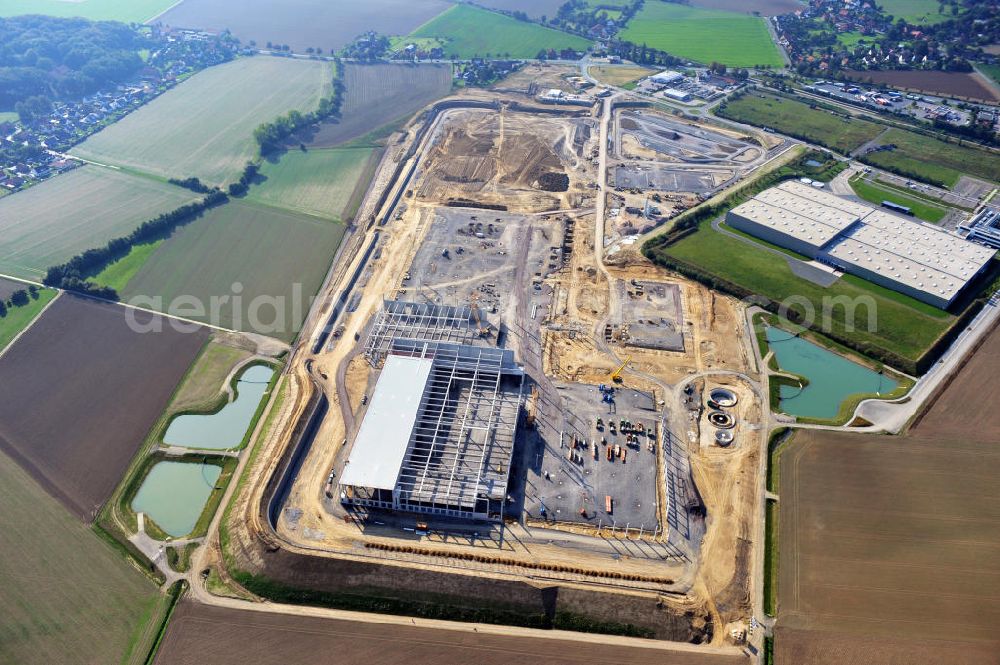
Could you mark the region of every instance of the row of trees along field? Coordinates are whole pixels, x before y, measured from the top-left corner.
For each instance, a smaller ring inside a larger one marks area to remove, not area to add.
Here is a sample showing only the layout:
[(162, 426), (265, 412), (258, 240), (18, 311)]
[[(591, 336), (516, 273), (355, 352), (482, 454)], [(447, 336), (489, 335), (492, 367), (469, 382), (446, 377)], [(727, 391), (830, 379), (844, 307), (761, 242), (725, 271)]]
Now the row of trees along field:
[(26, 289), (18, 289), (12, 293), (8, 301), (0, 300), (0, 318), (4, 318), (7, 314), (10, 308), (22, 307), (27, 305), (33, 300), (38, 298), (38, 287), (33, 284)]
[(35, 15), (0, 18), (0, 109), (13, 109), (42, 115), (48, 112), (52, 99), (77, 98), (128, 79), (137, 73), (144, 64), (138, 53), (143, 47), (144, 37), (127, 25), (109, 21), (93, 22), (79, 18), (59, 18)]
[(293, 110), (271, 122), (262, 124), (255, 129), (254, 137), (259, 147), (260, 154), (266, 154), (280, 147), (284, 141), (299, 131), (309, 126), (330, 118), (339, 116), (343, 100), (344, 87), (342, 62), (338, 57), (334, 62), (334, 74), (331, 94), (321, 99), (316, 110), (304, 113), (297, 110)]
[(209, 208), (229, 202), (228, 194), (214, 189), (201, 200), (181, 207), (145, 222), (127, 236), (112, 239), (103, 247), (84, 251), (63, 264), (49, 268), (44, 279), (45, 285), (88, 294), (110, 299), (117, 299), (118, 295), (114, 289), (98, 285), (88, 279), (113, 262), (126, 256), (134, 246), (151, 242), (165, 237), (178, 227), (193, 221)]

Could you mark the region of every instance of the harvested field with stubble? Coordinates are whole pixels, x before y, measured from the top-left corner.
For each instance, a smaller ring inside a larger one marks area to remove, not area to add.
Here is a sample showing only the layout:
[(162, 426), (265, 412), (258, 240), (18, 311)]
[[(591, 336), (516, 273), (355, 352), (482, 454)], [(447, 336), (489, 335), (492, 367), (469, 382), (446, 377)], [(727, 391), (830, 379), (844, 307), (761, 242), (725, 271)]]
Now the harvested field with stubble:
[(61, 665), (82, 665), (142, 662), (156, 634), (165, 606), (166, 597), (158, 593), (157, 587), (85, 525), (77, 520), (10, 458), (0, 452), (0, 533), (0, 581), (0, 663), (57, 663)]
[(368, 64), (346, 63), (344, 73), (345, 96), (340, 119), (322, 124), (317, 132), (306, 143), (313, 148), (332, 147), (363, 136), (384, 125), (407, 118), (425, 106), (448, 94), (451, 90), (452, 78), (450, 65), (423, 64), (419, 65), (397, 64)]
[(606, 638), (599, 636), (581, 640), (559, 639), (539, 631), (538, 637), (518, 635), (499, 635), (463, 628), (451, 630), (401, 624), (398, 620), (387, 623), (371, 623), (210, 607), (183, 601), (175, 613), (154, 662), (158, 665), (199, 665), (206, 662), (215, 665), (278, 665), (313, 662), (319, 654), (328, 654), (328, 662), (345, 663), (373, 662), (382, 665), (410, 665), (414, 663), (498, 665), (558, 665), (624, 663), (635, 665), (738, 665), (748, 663), (748, 659), (740, 654), (726, 655), (602, 644)]
[(332, 88), (332, 66), (327, 62), (257, 56), (243, 58), (202, 71), (156, 99), (73, 148), (72, 154), (94, 161), (128, 168), (162, 177), (198, 177), (209, 184), (222, 184), (237, 179), (247, 160), (258, 153), (253, 131), (259, 124), (271, 121), (290, 110), (311, 111)]
[(88, 165), (55, 177), (29, 189), (0, 199), (0, 272), (18, 277), (40, 281), (49, 267), (64, 262), (82, 251), (103, 245), (110, 239), (128, 234), (145, 221), (198, 199), (199, 195), (179, 187), (110, 169)]
[[(995, 491), (1000, 462), (1000, 418), (984, 405), (1000, 366), (1000, 328), (995, 330), (907, 435), (896, 437), (814, 431), (799, 432), (780, 457), (780, 513), (777, 663), (995, 663), (1000, 645), (995, 628), (1000, 618), (1000, 529), (1000, 498)], [(835, 643), (840, 645), (832, 651), (823, 646)]]
[[(38, 482), (81, 520), (90, 520), (122, 478), (125, 469), (168, 402), (173, 391), (208, 337), (204, 329), (180, 333), (161, 318), (115, 305), (63, 294), (0, 359), (0, 449), (20, 463)], [(137, 332), (129, 328), (129, 316), (137, 323), (163, 322), (162, 332)]]
[(183, 0), (158, 19), (166, 25), (215, 30), (228, 29), (244, 43), (255, 40), (262, 49), (267, 42), (289, 45), (293, 50), (301, 52), (310, 47), (323, 49), (324, 53), (331, 53), (341, 49), (357, 37), (370, 30), (387, 35), (405, 34), (449, 7), (449, 3), (443, 0), (370, 0), (366, 2), (331, 2), (327, 0), (283, 0), (279, 3), (269, 0)]

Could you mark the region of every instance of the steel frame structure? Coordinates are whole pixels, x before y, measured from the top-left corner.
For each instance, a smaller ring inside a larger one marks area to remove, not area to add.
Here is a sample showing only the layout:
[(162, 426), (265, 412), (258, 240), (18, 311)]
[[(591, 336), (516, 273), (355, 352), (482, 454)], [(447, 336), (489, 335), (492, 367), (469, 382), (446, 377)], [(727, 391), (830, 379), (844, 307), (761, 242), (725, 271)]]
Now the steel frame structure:
[(432, 359), (432, 367), (425, 386), (413, 388), (422, 391), (417, 414), (392, 494), (391, 505), (382, 492), (372, 492), (365, 488), (353, 488), (348, 502), (352, 504), (460, 518), (493, 519), (500, 517), (507, 493), (516, 432), (523, 396), (524, 372), (514, 361), (514, 353), (509, 350), (424, 340), (394, 339), (389, 342), (388, 354)]
[(384, 300), (382, 307), (374, 317), (365, 345), (364, 355), (372, 366), (376, 366), (388, 353), (393, 341), (397, 339), (413, 339), (459, 343), (470, 343), (478, 338), (471, 305), (456, 306), (396, 300)]

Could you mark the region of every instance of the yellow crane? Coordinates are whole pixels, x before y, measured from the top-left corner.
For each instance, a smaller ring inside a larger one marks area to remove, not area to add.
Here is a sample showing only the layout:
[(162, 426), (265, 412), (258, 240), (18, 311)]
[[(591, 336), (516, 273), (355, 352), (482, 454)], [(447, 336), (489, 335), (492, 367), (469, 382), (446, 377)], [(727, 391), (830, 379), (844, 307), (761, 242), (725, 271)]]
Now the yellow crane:
[(622, 373), (625, 368), (631, 359), (631, 356), (628, 356), (620, 366), (610, 374), (610, 378), (614, 383), (618, 383), (622, 382)]

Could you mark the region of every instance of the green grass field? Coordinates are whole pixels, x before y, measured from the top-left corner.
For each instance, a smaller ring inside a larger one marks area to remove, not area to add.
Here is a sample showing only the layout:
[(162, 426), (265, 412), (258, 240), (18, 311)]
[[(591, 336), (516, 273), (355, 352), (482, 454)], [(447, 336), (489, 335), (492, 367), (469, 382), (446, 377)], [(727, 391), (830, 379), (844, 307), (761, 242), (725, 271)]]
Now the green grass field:
[(949, 211), (946, 207), (933, 204), (923, 199), (907, 196), (891, 188), (881, 186), (876, 183), (859, 178), (853, 178), (850, 183), (852, 188), (857, 195), (868, 202), (879, 205), (886, 200), (910, 208), (915, 217), (929, 222), (936, 223), (940, 222)]
[(939, 13), (939, 2), (935, 0), (879, 0), (879, 4), (887, 15), (891, 15), (896, 19), (904, 18), (908, 23), (921, 24), (932, 24), (941, 22), (951, 18), (950, 10), (946, 9), (945, 13)]
[(253, 186), (247, 196), (247, 200), (329, 219), (345, 221), (354, 214), (377, 164), (377, 151), (370, 148), (292, 150), (280, 156), (278, 161), (264, 161), (260, 173), (265, 179), (263, 183)]
[(19, 307), (9, 307), (5, 316), (0, 318), (0, 353), (4, 350), (17, 335), (31, 324), (42, 310), (56, 295), (57, 291), (50, 289), (39, 289), (38, 299), (32, 299), (27, 305)]
[(735, 100), (726, 102), (724, 110), (717, 111), (720, 116), (741, 122), (768, 128), (845, 153), (849, 152), (878, 136), (883, 129), (881, 125), (861, 119), (847, 119), (824, 110), (811, 108), (808, 104), (787, 98), (749, 93)]
[(779, 66), (785, 64), (762, 18), (723, 11), (693, 8), (688, 6), (654, 1), (646, 3), (620, 34), (622, 39), (638, 44), (643, 44), (682, 57), (704, 63), (719, 62), (730, 66), (745, 67), (758, 65)]
[(1000, 84), (1000, 65), (992, 64), (977, 64), (976, 68), (980, 70), (983, 74), (992, 79), (996, 83)]
[(99, 162), (117, 165), (163, 177), (198, 177), (207, 183), (222, 184), (236, 179), (247, 161), (258, 153), (252, 131), (261, 123), (270, 121), (290, 110), (311, 111), (332, 87), (332, 71), (329, 63), (258, 56), (244, 58), (202, 71), (133, 113), (91, 137), (71, 151), (75, 155)]
[(175, 4), (176, 0), (77, 0), (73, 1), (61, 0), (1, 0), (0, 5), (0, 16), (12, 16), (24, 14), (41, 14), (60, 17), (81, 17), (93, 20), (113, 20), (129, 23), (142, 23), (158, 15)]
[(201, 410), (210, 408), (217, 402), (223, 390), (225, 381), (236, 365), (253, 356), (250, 351), (225, 344), (214, 338), (206, 345), (197, 359), (188, 372), (169, 405), (166, 413), (175, 413), (191, 409)]
[(87, 526), (75, 519), (7, 456), (0, 454), (0, 500), (5, 508), (0, 513), (0, 529), (4, 535), (0, 571), (0, 606), (0, 663), (58, 663), (68, 665), (100, 663), (143, 663), (165, 609), (166, 596)]
[(942, 183), (950, 187), (957, 183), (962, 173), (1000, 183), (1000, 154), (993, 153), (952, 143), (902, 130), (891, 128), (879, 141), (883, 144), (894, 144), (898, 147), (892, 151), (871, 153), (865, 156), (865, 160), (875, 165), (933, 183)]
[(31, 188), (3, 198), (0, 202), (0, 272), (39, 282), (49, 267), (64, 262), (79, 252), (102, 245), (112, 238), (128, 234), (144, 221), (198, 199), (200, 195), (165, 183), (105, 168), (89, 165), (55, 177)]
[(558, 50), (569, 48), (584, 50), (588, 48), (591, 42), (583, 38), (535, 24), (519, 21), (504, 15), (469, 5), (459, 4), (448, 9), (415, 30), (410, 36), (416, 38), (439, 38), (445, 40), (444, 51), (446, 58), (454, 55), (463, 58), (488, 55), (517, 58), (534, 58), (541, 50), (551, 48)]
[[(868, 310), (862, 306), (858, 307), (853, 321), (847, 322), (842, 306), (832, 310), (831, 322), (833, 331), (915, 360), (954, 322), (954, 316), (898, 293), (850, 275), (843, 276), (832, 286), (825, 288), (795, 276), (786, 262), (763, 250), (756, 250), (744, 242), (717, 232), (704, 222), (697, 232), (665, 248), (666, 254), (693, 265), (778, 302), (794, 296), (803, 297), (811, 303), (819, 319), (825, 297), (871, 298), (875, 304), (877, 317), (875, 330), (868, 330)], [(847, 333), (848, 323), (854, 324), (854, 332)]]
[(16, 112), (10, 111), (0, 111), (0, 122), (13, 122), (18, 120), (19, 116)]
[(128, 282), (162, 243), (162, 239), (154, 242), (139, 245), (132, 247), (128, 254), (110, 264), (97, 274), (90, 278), (94, 283), (112, 288), (119, 292), (124, 289)]
[[(120, 293), (127, 300), (140, 296), (161, 297), (161, 302), (144, 301), (149, 305), (198, 320), (216, 323), (220, 326), (271, 335), (287, 341), (292, 339), (309, 307), (309, 298), (316, 293), (344, 234), (344, 225), (245, 201), (237, 200), (210, 211), (194, 222), (179, 229), (153, 253)], [(239, 295), (240, 301), (219, 301), (217, 318), (211, 315), (212, 298)], [(196, 301), (204, 309), (202, 314), (180, 305), (182, 296)]]

